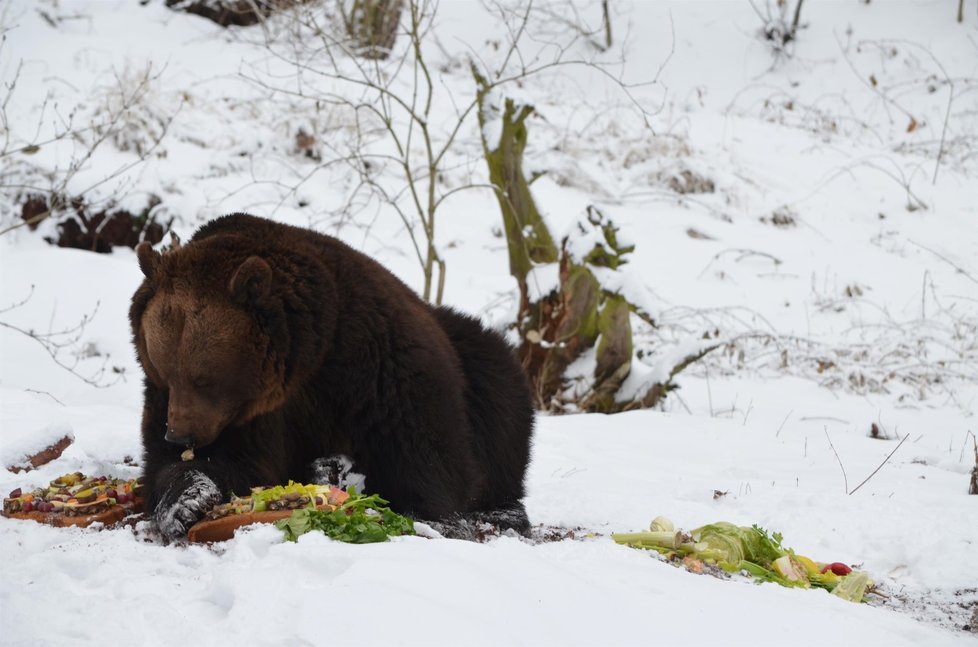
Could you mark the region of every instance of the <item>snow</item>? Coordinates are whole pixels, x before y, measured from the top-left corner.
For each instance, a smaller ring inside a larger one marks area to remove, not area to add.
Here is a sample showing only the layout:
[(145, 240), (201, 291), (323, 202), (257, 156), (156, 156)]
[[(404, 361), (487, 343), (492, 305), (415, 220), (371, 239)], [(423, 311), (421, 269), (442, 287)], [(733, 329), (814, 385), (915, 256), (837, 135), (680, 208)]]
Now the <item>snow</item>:
[(526, 278), (528, 297), (532, 302), (536, 302), (546, 297), (559, 288), (560, 284), (560, 269), (558, 263), (541, 263), (533, 267), (527, 274)]
[(66, 437), (73, 441), (74, 435), (68, 417), (60, 411), (54, 402), (43, 402), (29, 392), (12, 392), (4, 401), (4, 406), (0, 414), (0, 425), (5, 429), (19, 428), (25, 431), (15, 434), (3, 434), (0, 438), (0, 464), (4, 467), (29, 467), (27, 459)]
[[(978, 427), (978, 59), (973, 55), (978, 17), (970, 8), (960, 26), (949, 3), (804, 3), (801, 31), (785, 56), (756, 35), (763, 23), (749, 2), (611, 2), (616, 46), (602, 55), (579, 38), (566, 53), (606, 67), (563, 66), (524, 83), (494, 90), (495, 106), (508, 97), (533, 106), (524, 166), (541, 175), (530, 188), (557, 240), (594, 205), (617, 225), (619, 240), (636, 246), (625, 265), (598, 278), (653, 316), (656, 331), (633, 317), (636, 363), (623, 388), (637, 392), (689, 354), (713, 343), (720, 347), (681, 372), (661, 411), (538, 417), (525, 504), (532, 523), (574, 530), (575, 538), (550, 542), (501, 537), (482, 544), (439, 538), (436, 533), (368, 546), (345, 545), (311, 534), (287, 544), (273, 527), (253, 527), (219, 547), (166, 544), (149, 524), (111, 529), (59, 529), (0, 518), (0, 644), (531, 644), (975, 644), (961, 628), (978, 606), (978, 500), (966, 493)], [(95, 205), (114, 201), (138, 214), (152, 194), (163, 200), (156, 213), (185, 239), (210, 217), (241, 210), (333, 234), (378, 259), (416, 290), (423, 282), (406, 225), (391, 208), (364, 193), (359, 170), (339, 159), (358, 133), (350, 110), (275, 91), (296, 80), (276, 41), (288, 24), (229, 30), (165, 8), (162, 2), (13, 0), (0, 13), (5, 39), (0, 54), (10, 149), (41, 143), (34, 153), (0, 153), (0, 231), (19, 221), (20, 185), (82, 193)], [(141, 277), (133, 251), (119, 247), (108, 256), (47, 245), (50, 223), (0, 234), (0, 468), (68, 434), (75, 439), (59, 460), (29, 472), (0, 471), (0, 491), (38, 486), (72, 470), (130, 478), (140, 472), (141, 375), (133, 353), (126, 311)], [(610, 532), (642, 529), (658, 514), (687, 529), (720, 519), (782, 532), (785, 544), (815, 559), (860, 565), (890, 597), (870, 605), (852, 605), (827, 594), (690, 574), (610, 540)], [(453, 192), (438, 214), (436, 245), (446, 264), (445, 302), (502, 329), (513, 320), (517, 306), (496, 199), (488, 189)], [(442, 3), (429, 53), (438, 89), (431, 127), (442, 138), (473, 91), (468, 56), (492, 70), (506, 54), (492, 43), (513, 32), (514, 18), (473, 2)], [(487, 181), (474, 112), (447, 158), (437, 193)], [(523, 64), (538, 65), (564, 36), (558, 21), (536, 17)], [(121, 128), (75, 171), (70, 165), (95, 142), (94, 130), (46, 144), (66, 129), (108, 124), (121, 109)], [(558, 285), (556, 264), (534, 268), (529, 287), (541, 295)], [(402, 189), (395, 165), (378, 162), (372, 178), (394, 194)], [(600, 3), (578, 3), (560, 15), (600, 24)], [(315, 133), (319, 162), (295, 151), (298, 129)], [(691, 175), (713, 182), (681, 194), (673, 186)], [(308, 76), (305, 91), (338, 91), (326, 79)], [(572, 366), (585, 382), (595, 363), (591, 352)], [(392, 150), (371, 140), (378, 159)]]

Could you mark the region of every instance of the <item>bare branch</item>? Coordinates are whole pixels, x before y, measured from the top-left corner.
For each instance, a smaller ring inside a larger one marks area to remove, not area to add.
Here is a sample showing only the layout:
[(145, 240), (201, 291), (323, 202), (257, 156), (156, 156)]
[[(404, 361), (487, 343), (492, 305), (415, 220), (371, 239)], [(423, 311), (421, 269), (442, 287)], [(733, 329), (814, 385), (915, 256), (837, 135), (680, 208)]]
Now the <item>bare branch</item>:
[[(86, 327), (94, 317), (98, 310), (99, 305), (97, 302), (93, 312), (83, 316), (79, 322), (70, 328), (46, 333), (38, 333), (34, 331), (21, 328), (4, 321), (0, 320), (0, 326), (21, 334), (32, 339), (40, 345), (56, 364), (80, 380), (96, 388), (105, 388), (111, 386), (124, 379), (124, 370), (113, 368), (116, 378), (108, 383), (101, 380), (106, 370), (106, 365), (109, 358), (105, 357), (101, 368), (92, 376), (85, 376), (77, 370), (80, 360), (77, 356), (73, 362), (66, 362), (61, 357), (59, 351), (67, 347), (75, 345), (79, 342)], [(6, 308), (1, 312), (7, 312), (12, 309), (26, 304), (26, 300)]]
[(834, 447), (827, 431), (827, 427), (823, 427), (825, 435), (834, 454), (837, 460), (844, 477), (844, 490), (847, 494), (851, 494), (848, 489), (848, 485), (846, 472), (841, 460), (837, 452)]
[(877, 473), (889, 460), (909, 437), (911, 435), (908, 433), (886, 457), (874, 471), (863, 481), (852, 490), (848, 492), (849, 496), (853, 494), (857, 491)]

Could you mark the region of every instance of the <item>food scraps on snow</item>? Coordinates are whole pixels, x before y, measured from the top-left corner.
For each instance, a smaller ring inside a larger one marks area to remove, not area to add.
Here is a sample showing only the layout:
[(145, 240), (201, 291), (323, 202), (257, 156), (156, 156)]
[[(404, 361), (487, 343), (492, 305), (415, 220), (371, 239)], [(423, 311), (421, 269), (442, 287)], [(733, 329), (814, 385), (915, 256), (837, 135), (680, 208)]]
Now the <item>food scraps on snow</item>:
[[(286, 486), (256, 487), (245, 497), (232, 496), (230, 501), (213, 507), (201, 521), (190, 528), (188, 535), (191, 542), (211, 542), (231, 539), (237, 528), (255, 523), (275, 523), (291, 542), (307, 532), (319, 531), (336, 540), (351, 543), (368, 543), (386, 541), (392, 536), (415, 535), (413, 520), (391, 511), (381, 496), (357, 493), (354, 487), (343, 490), (335, 486), (301, 484), (290, 481)], [(89, 476), (76, 472), (58, 477), (47, 486), (28, 491), (18, 488), (3, 499), (3, 516), (34, 521), (60, 527), (69, 526), (85, 527), (98, 522), (111, 525), (142, 509), (142, 478), (125, 480), (104, 476)]]
[(131, 513), (139, 512), (142, 508), (142, 479), (123, 480), (105, 476), (87, 476), (78, 472), (63, 475), (51, 481), (48, 487), (42, 487), (26, 492), (21, 488), (14, 489), (3, 501), (3, 516), (21, 519), (27, 519), (55, 526), (77, 526), (84, 527), (99, 522), (109, 525), (119, 521)]
[(414, 534), (413, 521), (389, 510), (385, 500), (376, 495), (367, 496), (359, 493), (352, 487), (345, 491), (331, 485), (300, 484), (291, 481), (284, 486), (252, 488), (250, 495), (244, 497), (232, 496), (230, 502), (216, 506), (206, 514), (204, 519), (190, 528), (188, 536), (191, 542), (213, 542), (231, 539), (237, 528), (255, 523), (273, 523), (285, 533), (286, 539), (293, 541), (306, 532), (317, 530), (336, 540), (352, 543), (368, 543), (388, 540), (390, 536)]
[(854, 570), (841, 562), (819, 563), (782, 546), (782, 535), (778, 533), (771, 534), (756, 525), (749, 527), (736, 526), (727, 522), (719, 522), (694, 529), (688, 533), (676, 530), (671, 520), (660, 516), (653, 520), (648, 531), (629, 533), (613, 533), (612, 537), (617, 543), (658, 552), (670, 561), (681, 563), (693, 572), (702, 572), (705, 565), (714, 565), (730, 573), (742, 573), (760, 582), (775, 582), (783, 586), (808, 588), (813, 587), (822, 588), (843, 599), (861, 603), (874, 584), (867, 573)]

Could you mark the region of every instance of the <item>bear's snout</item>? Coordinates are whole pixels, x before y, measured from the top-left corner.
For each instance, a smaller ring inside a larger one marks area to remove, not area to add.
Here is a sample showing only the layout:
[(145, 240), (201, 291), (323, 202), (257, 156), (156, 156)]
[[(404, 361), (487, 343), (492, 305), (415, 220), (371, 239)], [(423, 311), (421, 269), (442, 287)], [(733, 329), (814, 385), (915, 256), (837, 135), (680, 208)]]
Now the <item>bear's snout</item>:
[(191, 434), (180, 434), (171, 425), (167, 424), (166, 428), (165, 439), (167, 442), (187, 446), (193, 445)]
[(225, 417), (219, 407), (209, 406), (199, 398), (189, 397), (174, 390), (171, 391), (166, 426), (165, 440), (171, 443), (198, 448), (206, 446), (215, 441), (225, 424)]

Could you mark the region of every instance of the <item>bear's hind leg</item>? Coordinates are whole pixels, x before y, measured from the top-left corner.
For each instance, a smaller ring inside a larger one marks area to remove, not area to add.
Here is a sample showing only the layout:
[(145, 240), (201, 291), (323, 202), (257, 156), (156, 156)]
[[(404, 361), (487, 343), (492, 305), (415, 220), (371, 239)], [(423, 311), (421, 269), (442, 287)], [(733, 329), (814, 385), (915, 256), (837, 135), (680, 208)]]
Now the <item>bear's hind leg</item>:
[(433, 521), (421, 520), (444, 537), (454, 539), (479, 542), (509, 531), (513, 531), (525, 537), (530, 535), (531, 526), (523, 503), (518, 503), (510, 507), (504, 507), (490, 511), (469, 513), (454, 515), (445, 519)]

